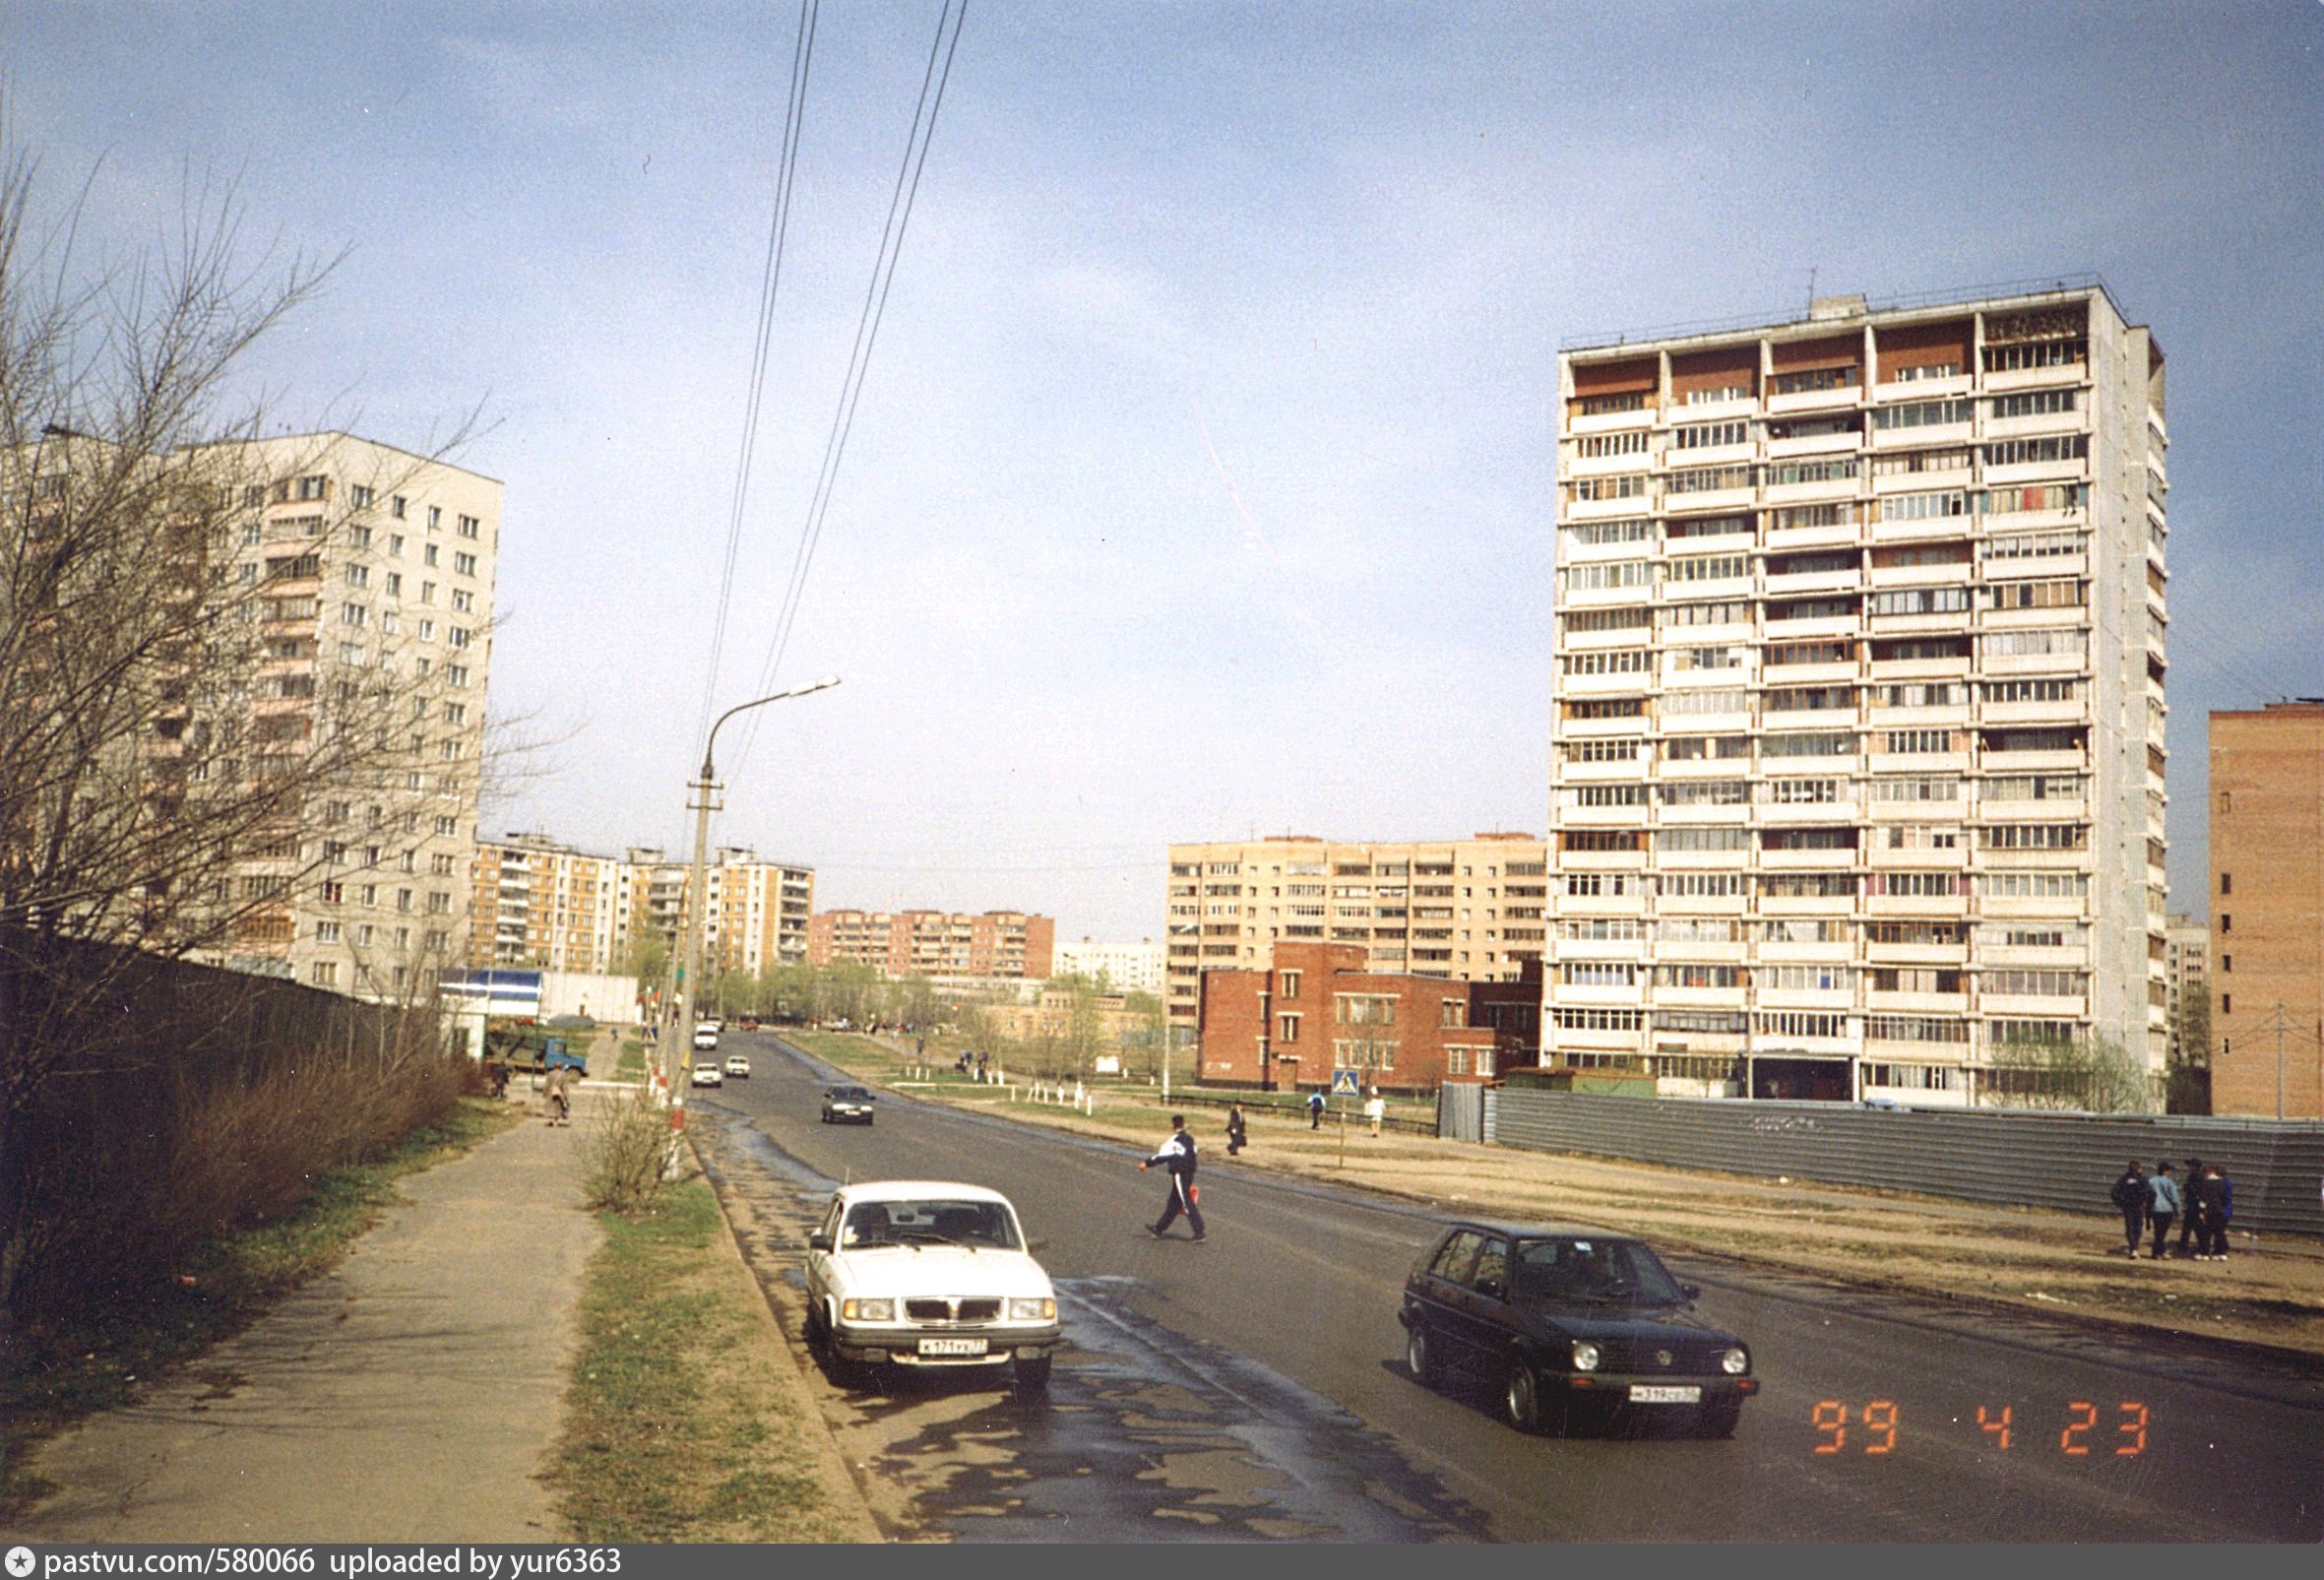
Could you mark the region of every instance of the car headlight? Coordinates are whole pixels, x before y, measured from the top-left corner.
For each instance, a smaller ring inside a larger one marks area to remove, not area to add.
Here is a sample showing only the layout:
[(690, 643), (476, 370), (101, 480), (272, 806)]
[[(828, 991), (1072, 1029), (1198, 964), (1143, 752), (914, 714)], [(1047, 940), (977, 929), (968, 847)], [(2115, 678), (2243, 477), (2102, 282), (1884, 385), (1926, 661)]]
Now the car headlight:
[(1012, 1321), (1041, 1321), (1054, 1320), (1056, 1316), (1056, 1303), (1053, 1297), (1025, 1298), (1011, 1297), (1007, 1303), (1007, 1316)]
[(1601, 1363), (1601, 1352), (1598, 1345), (1585, 1341), (1578, 1341), (1572, 1346), (1571, 1362), (1576, 1371), (1595, 1371)]
[(1749, 1359), (1747, 1352), (1742, 1346), (1734, 1346), (1725, 1351), (1721, 1359), (1722, 1369), (1729, 1375), (1741, 1375), (1748, 1369)]
[(874, 1298), (852, 1298), (842, 1301), (842, 1319), (852, 1321), (885, 1322), (894, 1320), (895, 1302), (891, 1297)]

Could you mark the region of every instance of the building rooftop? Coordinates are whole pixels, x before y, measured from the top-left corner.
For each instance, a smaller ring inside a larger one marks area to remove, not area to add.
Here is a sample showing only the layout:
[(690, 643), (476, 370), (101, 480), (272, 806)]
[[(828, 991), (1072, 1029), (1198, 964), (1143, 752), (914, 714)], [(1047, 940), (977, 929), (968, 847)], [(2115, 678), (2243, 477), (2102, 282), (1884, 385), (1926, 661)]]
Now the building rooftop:
[(2044, 281), (2022, 281), (1873, 299), (1855, 293), (1812, 297), (1806, 312), (1776, 310), (1725, 319), (1685, 322), (1570, 337), (1559, 343), (1562, 353), (1654, 348), (1696, 341), (1725, 340), (1754, 332), (1857, 321), (1865, 318), (1993, 301), (2017, 302), (2094, 294), (2104, 297), (2125, 323), (2130, 322), (2102, 278), (2093, 272)]

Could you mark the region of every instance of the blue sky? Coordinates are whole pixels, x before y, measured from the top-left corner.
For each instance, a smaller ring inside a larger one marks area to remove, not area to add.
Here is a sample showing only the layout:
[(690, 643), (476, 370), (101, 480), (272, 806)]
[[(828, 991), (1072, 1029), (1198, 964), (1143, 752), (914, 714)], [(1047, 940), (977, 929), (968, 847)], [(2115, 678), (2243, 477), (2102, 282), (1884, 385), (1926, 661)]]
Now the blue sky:
[[(1405, 839), (1545, 825), (1551, 396), (1559, 342), (1594, 332), (1799, 307), (1809, 287), (1884, 295), (2096, 271), (2169, 355), (2173, 907), (2201, 909), (2205, 712), (2324, 689), (2324, 6), (1010, 5), (974, 0), (782, 684), (836, 670), (842, 689), (773, 709), (746, 759), (729, 732), (723, 839), (817, 865), (819, 903), (1043, 909), (1068, 936), (1155, 936), (1166, 842), (1279, 832)], [(416, 448), (479, 406), (490, 423), (464, 463), (506, 481), (494, 706), (538, 715), (564, 741), (483, 820), (597, 847), (679, 842), (730, 499), (795, 12), (774, 5), (55, 4), (0, 6), (0, 73), (12, 127), (61, 198), (93, 168), (87, 235), (125, 247), (161, 233), (188, 168), (237, 180), (252, 239), (349, 255), (328, 291), (254, 366), (295, 427), (336, 424)], [(749, 694), (792, 557), (937, 16), (924, 1), (824, 8), (721, 701)]]

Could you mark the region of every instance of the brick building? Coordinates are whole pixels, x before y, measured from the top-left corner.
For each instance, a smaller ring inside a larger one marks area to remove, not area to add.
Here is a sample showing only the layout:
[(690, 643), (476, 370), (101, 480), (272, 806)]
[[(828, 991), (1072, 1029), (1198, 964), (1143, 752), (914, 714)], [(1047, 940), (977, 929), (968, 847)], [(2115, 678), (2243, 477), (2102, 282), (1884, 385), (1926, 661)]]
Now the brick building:
[(892, 976), (963, 977), (1046, 980), (1051, 974), (1056, 932), (1053, 918), (1010, 910), (972, 915), (919, 910), (884, 913), (839, 910), (814, 914), (807, 934), (807, 961), (819, 967), (842, 961), (869, 965)]
[(2210, 836), (2212, 1111), (2218, 1114), (2324, 1118), (2324, 701), (2305, 699), (2250, 711), (2219, 711), (2210, 715)]
[(1266, 970), (1214, 970), (1202, 973), (1196, 1080), (1200, 1083), (1292, 1089), (1329, 1084), (1334, 1069), (1357, 1069), (1365, 1085), (1403, 1092), (1428, 1092), (1448, 1079), (1489, 1077), (1495, 1073), (1496, 1031), (1470, 1025), (1472, 983), (1449, 979), (1369, 972), (1364, 945), (1277, 942)]

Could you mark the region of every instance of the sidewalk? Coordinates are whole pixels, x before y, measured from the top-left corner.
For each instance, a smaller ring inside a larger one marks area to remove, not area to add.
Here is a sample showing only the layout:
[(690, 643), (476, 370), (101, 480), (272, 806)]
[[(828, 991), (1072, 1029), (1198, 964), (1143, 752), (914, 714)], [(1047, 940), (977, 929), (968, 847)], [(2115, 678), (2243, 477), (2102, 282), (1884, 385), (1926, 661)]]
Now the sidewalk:
[(18, 1538), (50, 1542), (546, 1542), (559, 1535), (545, 1490), (534, 1478), (558, 1428), (584, 1270), (601, 1232), (579, 1203), (574, 1129), (552, 1129), (534, 1117), (463, 1157), (404, 1180), (405, 1205), (357, 1242), (346, 1262), (131, 1405), (94, 1417), (46, 1445), (32, 1468), (63, 1489), (23, 1520)]

